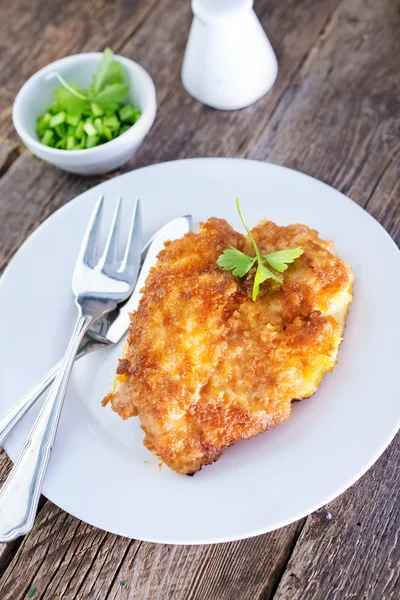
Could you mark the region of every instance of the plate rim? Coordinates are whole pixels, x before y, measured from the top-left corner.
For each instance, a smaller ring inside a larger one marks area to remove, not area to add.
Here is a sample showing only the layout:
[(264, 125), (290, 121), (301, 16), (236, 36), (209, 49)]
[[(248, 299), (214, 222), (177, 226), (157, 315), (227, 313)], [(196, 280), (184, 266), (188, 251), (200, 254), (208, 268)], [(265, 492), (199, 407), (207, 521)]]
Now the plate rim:
[[(322, 185), (340, 195), (346, 204), (361, 211), (379, 227), (396, 251), (400, 254), (399, 248), (393, 239), (383, 226), (365, 209), (343, 193), (322, 181), (299, 171), (273, 163), (243, 158), (215, 157), (198, 157), (192, 158), (167, 161), (146, 166), (133, 170), (99, 183), (75, 196), (49, 215), (25, 240), (11, 258), (0, 279), (0, 297), (4, 287), (7, 283), (9, 270), (21, 252), (26, 250), (27, 246), (35, 240), (44, 227), (51, 227), (54, 218), (65, 211), (72, 210), (76, 203), (80, 202), (83, 196), (89, 192), (94, 194), (97, 189), (118, 179), (129, 178), (132, 174), (140, 171), (159, 168), (165, 166), (191, 162), (227, 162), (254, 163), (287, 172), (291, 175), (300, 176)], [(279, 529), (311, 514), (342, 494), (364, 475), (378, 459), (388, 447), (395, 437), (400, 425), (400, 412), (398, 422), (393, 423), (392, 433), (385, 440), (375, 452), (371, 459), (366, 462), (361, 470), (334, 492), (326, 497), (323, 502), (317, 502), (308, 511), (299, 511), (295, 517), (291, 516), (287, 519), (276, 523), (273, 527), (260, 527), (253, 531), (244, 533), (240, 535), (236, 534), (192, 541), (182, 540), (178, 537), (174, 540), (158, 538), (156, 542), (153, 537), (142, 537), (130, 538), (153, 543), (196, 545), (220, 543), (250, 538)], [(84, 520), (68, 508), (64, 508), (64, 502), (53, 502), (59, 507), (78, 519)], [(125, 537), (131, 537), (125, 533), (107, 528), (106, 531)], [(100, 526), (85, 517), (85, 523), (101, 529)], [(6, 439), (4, 446), (7, 455), (12, 459), (8, 450), (8, 444)]]
[(64, 203), (50, 214), (37, 226), (17, 249), (10, 259), (0, 278), (0, 286), (12, 262), (20, 251), (35, 235), (44, 226), (55, 217), (55, 215), (65, 210), (69, 210), (70, 206), (76, 202), (79, 202), (82, 196), (113, 181), (129, 177), (131, 174), (168, 165), (175, 164), (193, 162), (218, 161), (223, 162), (230, 161), (250, 163), (276, 168), (316, 182), (340, 195), (342, 199), (361, 212), (377, 224), (396, 250), (400, 252), (400, 250), (391, 236), (381, 223), (362, 206), (341, 191), (313, 176), (295, 169), (271, 162), (237, 157), (193, 157), (188, 158), (159, 162), (131, 170), (101, 182), (85, 190)]

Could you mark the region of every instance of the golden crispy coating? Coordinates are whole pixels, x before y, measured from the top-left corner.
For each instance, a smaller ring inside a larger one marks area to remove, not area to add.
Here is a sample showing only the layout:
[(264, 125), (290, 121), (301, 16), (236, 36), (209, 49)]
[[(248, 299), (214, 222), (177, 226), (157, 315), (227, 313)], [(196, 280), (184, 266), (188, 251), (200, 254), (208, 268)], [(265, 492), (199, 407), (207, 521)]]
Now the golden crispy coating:
[(333, 253), (333, 244), (320, 240), (316, 232), (303, 225), (280, 227), (264, 220), (252, 232), (263, 254), (290, 247), (303, 246), (304, 254), (284, 272), (282, 286), (270, 280), (263, 284), (257, 302), (251, 300), (252, 276), (238, 278), (216, 266), (217, 257), (228, 247), (233, 246), (253, 255), (250, 240), (232, 229), (226, 221), (213, 218), (201, 225), (200, 234), (190, 233), (180, 240), (167, 243), (147, 280), (138, 310), (132, 315), (129, 337), (124, 357), (119, 362), (114, 392), (105, 399), (122, 418), (139, 415), (145, 435), (145, 445), (175, 471), (182, 474), (192, 474), (219, 458), (226, 448), (240, 439), (249, 438), (290, 418), (292, 401), (308, 397), (316, 391), (325, 372), (334, 368), (350, 301), (353, 275), (349, 266)]

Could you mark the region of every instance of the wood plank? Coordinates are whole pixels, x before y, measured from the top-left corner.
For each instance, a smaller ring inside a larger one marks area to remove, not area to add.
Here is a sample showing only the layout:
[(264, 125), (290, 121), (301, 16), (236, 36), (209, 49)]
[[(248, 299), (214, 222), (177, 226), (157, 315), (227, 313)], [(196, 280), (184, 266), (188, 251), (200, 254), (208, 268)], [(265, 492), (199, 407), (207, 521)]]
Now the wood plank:
[[(0, 273), (21, 244), (48, 215), (77, 194), (97, 183), (99, 179), (89, 178), (81, 178), (64, 173), (33, 157), (27, 153), (23, 153), (8, 169), (0, 180)], [(7, 544), (0, 544), (0, 577), (4, 571), (21, 543), (21, 539)], [(0, 447), (0, 485), (4, 482), (12, 466), (11, 462), (4, 451)], [(5, 167), (14, 156), (14, 150), (4, 147)]]
[[(400, 529), (400, 504), (399, 500), (400, 474), (398, 467), (400, 460), (400, 435), (394, 441), (370, 471), (346, 493), (309, 517), (278, 587), (274, 600), (299, 599), (316, 600), (320, 598), (339, 599), (361, 598), (383, 600), (400, 598), (400, 547), (398, 543), (398, 536)], [(400, 198), (399, 187), (400, 159), (398, 155), (389, 165), (377, 186), (367, 206), (368, 211), (379, 220), (396, 242), (400, 244)]]
[[(226, 597), (240, 596), (244, 588), (250, 597), (262, 596), (263, 600), (269, 597), (274, 581), (270, 571), (253, 573), (247, 587), (242, 577), (247, 567), (244, 561), (249, 542), (255, 545), (250, 553), (252, 564), (266, 557), (274, 560), (275, 578), (279, 576), (277, 572), (283, 565), (282, 560), (287, 556), (296, 533), (290, 528), (256, 539), (219, 547), (184, 548), (185, 552), (179, 553), (180, 549), (167, 546), (141, 545), (111, 536), (95, 538), (96, 530), (92, 531), (71, 517), (68, 526), (67, 541), (74, 537), (76, 531), (81, 528), (81, 554), (71, 542), (63, 555), (56, 553), (59, 532), (63, 529), (63, 521), (57, 520), (61, 517), (56, 513), (53, 545), (48, 556), (36, 552), (33, 533), (25, 539), (15, 559), (0, 582), (1, 597), (24, 598), (29, 585), (38, 586), (40, 597), (56, 598), (61, 597), (103, 598), (103, 589), (109, 590), (109, 597), (142, 597), (137, 595), (138, 590), (149, 598), (158, 596), (158, 586), (162, 586), (166, 597), (175, 597), (175, 589), (184, 598), (187, 591), (194, 598), (203, 598), (205, 592), (218, 600), (218, 593), (224, 593)], [(245, 155), (252, 146), (253, 134), (257, 136), (260, 114), (255, 111), (250, 119), (246, 115), (258, 105), (236, 113), (237, 121), (230, 116), (235, 113), (216, 113), (210, 121), (208, 113), (215, 113), (188, 98), (183, 91), (172, 91), (171, 82), (179, 83), (179, 50), (171, 62), (167, 61), (174, 47), (172, 43), (173, 48), (165, 50), (165, 54), (150, 57), (155, 79), (159, 78), (161, 85), (159, 96), (162, 102), (159, 113), (158, 122), (133, 163), (134, 166), (164, 159), (201, 154)], [(304, 162), (300, 161), (299, 166), (303, 170), (311, 169), (315, 162), (319, 165), (322, 178), (329, 178), (331, 173), (329, 168), (342, 160), (335, 147), (329, 146), (326, 155), (321, 157), (321, 139), (318, 146), (308, 147), (314, 142), (308, 133), (301, 144), (296, 137), (297, 154), (304, 157)], [(296, 111), (298, 99), (297, 94), (301, 86), (301, 78), (290, 87), (293, 107), (286, 94), (283, 99), (285, 110), (280, 112), (282, 104), (274, 103), (267, 117), (277, 125), (276, 116), (279, 112), (283, 118), (287, 119), (286, 109), (294, 107), (294, 122), (292, 131), (302, 127), (306, 104)], [(356, 170), (351, 184), (361, 191), (364, 184), (368, 188), (364, 197), (360, 192), (358, 199), (363, 202), (370, 197), (378, 178), (387, 167), (387, 163), (379, 170), (373, 169), (369, 163), (367, 171)], [(295, 42), (291, 47), (294, 58), (299, 59), (288, 78), (292, 77), (297, 67), (308, 54), (308, 58), (303, 65), (301, 77), (309, 76), (310, 66), (320, 68), (318, 58), (326, 42), (326, 33), (320, 37), (317, 50), (297, 56)], [(154, 28), (160, 22), (164, 23), (159, 6), (170, 8), (176, 26), (180, 24), (181, 13), (177, 14), (172, 4), (161, 2), (156, 11), (157, 23), (151, 20), (151, 15), (144, 27)], [(282, 152), (292, 144), (289, 136), (279, 144), (274, 138), (271, 159), (275, 161), (274, 152)], [(51, 206), (45, 204), (47, 212), (64, 200), (64, 190), (61, 186), (50, 202)], [(323, 19), (324, 23), (328, 22), (328, 38), (337, 31), (337, 25), (341, 17), (337, 15), (331, 20)], [(37, 570), (31, 579), (33, 571), (29, 571), (23, 587), (20, 583), (31, 557)], [(40, 518), (53, 518), (52, 505), (48, 502)], [(290, 35), (287, 31), (281, 42), (282, 62)], [(347, 28), (346, 44), (341, 52), (348, 51), (348, 45), (352, 37), (358, 38)], [(348, 116), (352, 114), (353, 107), (352, 103), (341, 106)], [(314, 3), (295, 3), (301, 8), (307, 6), (307, 10), (314, 10)], [(142, 38), (142, 53), (145, 54), (146, 44), (151, 31)], [(272, 552), (274, 541), (271, 536), (276, 536), (276, 543), (279, 550), (277, 556)], [(358, 90), (354, 86), (352, 97), (358, 107)], [(367, 135), (367, 140), (362, 147), (364, 154), (369, 150), (370, 139)], [(182, 127), (175, 128), (186, 118), (188, 122), (189, 131)], [(273, 16), (265, 12), (265, 24), (271, 23)], [(265, 136), (261, 151), (265, 152), (269, 139)], [(298, 32), (295, 20), (291, 32), (293, 38)], [(324, 135), (329, 137), (330, 128), (324, 124)], [(283, 4), (287, 12), (287, 5), (281, 2), (273, 8), (277, 11)], [(330, 96), (331, 112), (337, 103)], [(219, 121), (227, 116), (223, 127), (218, 128)], [(60, 586), (60, 594), (52, 583), (51, 578)], [(178, 28), (176, 45), (182, 44)], [(138, 50), (134, 36), (132, 52)], [(210, 588), (206, 582), (209, 577), (214, 578)], [(313, 14), (323, 9), (321, 2)], [(316, 27), (313, 42), (318, 36), (318, 27)], [(279, 34), (279, 23), (276, 23), (275, 33)], [(13, 585), (17, 591), (16, 595), (3, 595), (13, 593)], [(90, 584), (86, 587), (86, 577), (90, 577)], [(310, 119), (317, 107), (312, 106)], [(265, 537), (265, 546), (258, 546)], [(232, 128), (238, 132), (237, 136), (231, 133)], [(393, 148), (393, 144), (389, 144), (389, 155)], [(313, 98), (317, 91), (315, 87), (312, 91)], [(158, 561), (163, 569), (157, 570)], [(382, 27), (386, 27), (386, 13), (384, 12), (385, 23)], [(188, 12), (183, 18), (188, 22)], [(69, 551), (72, 556), (71, 560), (67, 557)], [(174, 577), (169, 578), (172, 568)], [(16, 244), (14, 235), (11, 244)], [(368, 60), (364, 58), (364, 69)], [(162, 143), (156, 141), (162, 136)], [(328, 117), (324, 113), (322, 121)], [(253, 589), (257, 595), (251, 596)], [(372, 52), (369, 61), (374, 59)], [(173, 117), (166, 125), (169, 116)], [(196, 126), (191, 125), (194, 118)], [(231, 578), (234, 583), (229, 587)], [(36, 527), (40, 529), (40, 520)], [(71, 561), (77, 555), (76, 562)], [(66, 176), (69, 183), (71, 176)]]
[[(194, 114), (199, 113), (195, 143), (200, 156), (209, 153), (237, 155), (244, 152), (243, 140), (248, 145), (253, 132), (260, 128), (260, 115), (264, 112), (263, 104), (254, 112), (249, 109), (232, 113), (218, 113), (205, 108), (187, 96), (180, 84), (180, 66), (191, 17), (188, 3), (180, 1), (179, 6), (169, 0), (160, 3), (122, 52), (128, 56), (134, 57), (148, 69), (156, 81), (160, 111), (165, 110), (166, 120), (158, 118), (158, 122), (163, 125), (162, 136), (174, 136), (174, 144), (165, 148), (163, 141), (157, 142), (160, 132), (156, 130), (151, 135), (143, 152), (134, 160), (134, 165), (185, 155), (184, 147), (174, 124), (176, 118), (189, 124)], [(0, 223), (7, 223), (7, 230), (0, 237), (0, 263), (3, 267), (22, 242), (42, 220), (71, 197), (98, 182), (98, 178), (86, 179), (65, 174), (25, 154), (13, 166), (0, 183)], [(337, 3), (331, 0), (323, 2), (316, 11), (312, 0), (302, 0), (288, 18), (281, 2), (258, 2), (256, 7), (264, 22), (271, 25), (271, 38), (278, 50), (282, 80), (270, 101), (267, 96), (261, 103), (266, 102), (271, 112), (284, 86), (306, 55)], [(55, 589), (49, 578), (58, 583), (67, 595), (77, 594), (77, 585), (87, 577), (87, 570), (91, 560), (91, 549), (83, 544), (79, 552), (82, 560), (75, 563), (67, 552), (61, 562), (58, 555), (50, 560), (49, 550), (35, 558), (36, 580), (40, 589)], [(103, 550), (96, 556), (90, 571), (96, 593), (101, 597), (102, 577), (115, 578), (126, 547), (110, 535), (100, 541), (103, 548), (113, 548), (114, 562), (107, 559), (105, 568)], [(297, 526), (292, 526), (268, 537), (262, 542), (266, 557), (274, 556), (274, 561), (269, 560), (269, 570), (276, 577), (296, 536)], [(32, 573), (21, 578), (19, 567), (32, 552), (31, 541), (36, 539), (32, 533), (24, 541), (18, 556), (9, 568), (1, 586), (11, 594), (25, 594)], [(216, 555), (215, 559), (229, 571), (231, 551), (236, 557), (241, 546), (247, 548), (248, 542), (240, 542)], [(71, 529), (82, 531), (82, 539), (95, 534), (86, 526), (71, 518)], [(218, 122), (217, 115), (228, 118), (215, 133), (212, 148), (208, 142)], [(265, 579), (260, 578), (260, 571), (255, 569), (253, 576), (257, 590), (266, 585)], [(224, 129), (228, 135), (231, 126), (242, 132), (240, 136), (229, 136), (228, 142), (220, 134)], [(49, 502), (38, 522), (38, 526), (54, 512)], [(198, 562), (204, 558), (204, 551), (191, 549), (192, 562), (198, 554)], [(140, 555), (143, 562), (150, 551), (151, 545), (144, 545)], [(153, 46), (155, 27), (160, 31), (159, 46)], [(137, 550), (134, 543), (129, 543), (129, 561)], [(187, 564), (185, 550), (181, 550), (181, 566)], [(182, 117), (180, 108), (182, 103), (189, 108)], [(300, 24), (303, 33), (297, 39), (296, 27)], [(189, 574), (185, 579), (186, 591), (192, 579)], [(218, 577), (214, 576), (214, 586), (222, 587)], [(118, 588), (118, 581), (110, 591), (114, 596)], [(176, 585), (167, 577), (166, 587)], [(258, 548), (259, 542), (251, 542), (251, 547)], [(273, 553), (266, 550), (270, 545), (276, 549)], [(55, 520), (63, 528), (65, 521)], [(175, 146), (184, 154), (176, 154)], [(202, 577), (200, 588), (206, 584)], [(21, 584), (16, 586), (16, 578)], [(161, 22), (166, 26), (159, 28)]]
[(250, 158), (270, 161), (300, 170), (332, 185), (364, 206), (374, 190), (374, 187), (399, 147), (400, 122), (399, 118), (400, 72), (392, 58), (400, 54), (400, 13), (395, 2), (384, 0), (378, 3), (365, 0), (352, 0), (341, 5), (330, 25), (328, 37), (324, 34), (283, 96), (282, 100), (257, 143), (249, 154)]
[[(342, 5), (331, 24), (328, 37), (322, 36), (319, 45), (304, 64), (300, 73), (286, 93), (254, 149), (248, 154), (252, 158), (267, 160), (306, 172), (340, 189), (369, 210), (388, 230), (399, 243), (399, 213), (398, 102), (400, 82), (399, 72), (392, 68), (394, 52), (398, 53), (400, 17), (395, 4), (385, 0), (378, 4), (355, 0)], [(395, 549), (400, 525), (398, 472), (399, 448), (398, 439), (369, 473), (357, 484), (327, 507), (310, 516), (275, 595), (276, 600), (334, 598), (398, 598), (400, 594), (398, 574), (399, 554)]]
[[(15, 541), (8, 544), (0, 544), (0, 578), (12, 558), (16, 552), (22, 540), (20, 541)], [(0, 487), (4, 483), (12, 467), (12, 464), (10, 460), (4, 450), (0, 446)]]
[(8, 457), (3, 448), (0, 447), (0, 484), (4, 484), (3, 483), (6, 479), (11, 469), (12, 465), (12, 464)]
[[(248, 540), (210, 546), (171, 546), (142, 543), (138, 549), (134, 548), (128, 552), (106, 597), (110, 600), (121, 598), (121, 581), (125, 583), (129, 598), (153, 599), (157, 597), (178, 600), (192, 600), (206, 598), (225, 600), (238, 597), (242, 600), (252, 600), (265, 591), (266, 582), (272, 587), (281, 570), (290, 547), (290, 539), (296, 537), (302, 526), (302, 521), (285, 528), (285, 535), (276, 532)], [(278, 560), (270, 560), (273, 556)], [(101, 598), (100, 594), (96, 598)]]
[(400, 459), (400, 436), (396, 440), (368, 473), (356, 484), (339, 498), (309, 517), (273, 600), (318, 600), (325, 598), (340, 600), (359, 598), (382, 600), (396, 599), (400, 598), (400, 547), (398, 537), (400, 526), (400, 504), (398, 500), (400, 481), (399, 463)]
[(34, 0), (28, 3), (24, 0), (16, 0), (2, 4), (2, 46), (8, 50), (0, 53), (0, 140), (20, 143), (14, 131), (11, 118), (12, 104), (19, 89), (26, 80), (39, 69), (59, 58), (84, 51), (100, 51), (109, 46), (118, 51), (127, 39), (143, 21), (157, 0), (121, 0), (88, 2), (55, 0)]
[(18, 564), (19, 568), (19, 578), (10, 580), (6, 572), (1, 581), (1, 597), (10, 599), (25, 598), (29, 589), (36, 587), (34, 580), (36, 575), (40, 574), (45, 561), (49, 568), (43, 575), (41, 582), (44, 587), (52, 573), (60, 563), (73, 544), (77, 543), (81, 539), (78, 530), (80, 522), (47, 502), (46, 506), (47, 510), (40, 512), (34, 529), (29, 536), (31, 542), (29, 554), (23, 556), (25, 546), (23, 542), (12, 561), (11, 566)]
[(16, 149), (7, 145), (0, 144), (0, 178), (16, 158), (17, 154)]
[[(6, 544), (0, 544), (0, 577), (1, 577), (17, 551), (23, 540), (23, 537)], [(11, 470), (12, 466), (12, 462), (8, 457), (4, 449), (0, 446), (0, 487), (2, 486)], [(42, 498), (39, 504), (38, 511), (39, 513), (43, 505), (45, 500)]]
[(0, 180), (0, 271), (2, 271), (11, 257), (22, 243), (42, 221), (63, 204), (78, 194), (98, 183), (101, 179), (93, 177), (84, 178), (65, 173), (33, 157), (27, 153), (23, 153), (13, 164)]
[(375, 188), (366, 208), (386, 229), (390, 234), (397, 245), (400, 246), (400, 155), (397, 155), (388, 166)]
[[(35, 599), (47, 598), (69, 600), (89, 598), (95, 600), (126, 598), (148, 599), (157, 597), (178, 600), (209, 598), (227, 600), (240, 594), (241, 600), (250, 600), (265, 592), (266, 583), (269, 590), (280, 573), (292, 539), (296, 537), (302, 526), (302, 521), (285, 528), (286, 535), (276, 532), (248, 540), (213, 546), (175, 546), (137, 542), (109, 534), (78, 521), (48, 502), (39, 515), (34, 529), (21, 546), (2, 579), (0, 587), (2, 600), (15, 600), (25, 598), (28, 590), (35, 587), (36, 592)], [(245, 575), (246, 590), (243, 585)]]
[[(279, 75), (276, 83), (269, 93), (250, 107), (237, 111), (218, 111), (205, 106), (191, 98), (183, 88), (180, 77), (181, 66), (191, 19), (190, 6), (186, 0), (166, 0), (158, 5), (144, 24), (124, 47), (124, 54), (135, 57), (149, 72), (155, 81), (158, 95), (159, 107), (156, 122), (135, 157), (124, 170), (164, 161), (195, 156), (244, 156), (262, 131), (272, 114), (282, 94), (321, 32), (339, 4), (338, 0), (324, 0), (317, 3), (312, 0), (301, 0), (296, 3), (278, 0), (260, 0), (255, 3), (255, 9), (276, 51), (279, 63)], [(157, 36), (152, 35), (157, 28)]]

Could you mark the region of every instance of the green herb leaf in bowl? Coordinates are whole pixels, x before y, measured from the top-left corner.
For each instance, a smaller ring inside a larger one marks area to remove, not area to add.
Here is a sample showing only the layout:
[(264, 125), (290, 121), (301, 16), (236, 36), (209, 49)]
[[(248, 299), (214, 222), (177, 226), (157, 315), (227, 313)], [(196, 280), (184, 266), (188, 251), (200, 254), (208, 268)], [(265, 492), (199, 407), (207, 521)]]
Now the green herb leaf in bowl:
[(87, 91), (83, 90), (72, 82), (67, 82), (60, 74), (54, 73), (61, 85), (54, 92), (56, 101), (48, 109), (37, 121), (37, 134), (41, 142), (45, 145), (64, 150), (75, 150), (91, 148), (114, 139), (129, 129), (141, 116), (140, 109), (124, 102), (130, 89), (124, 80), (123, 64), (115, 61), (113, 51), (108, 48), (103, 51), (103, 56), (92, 82)]

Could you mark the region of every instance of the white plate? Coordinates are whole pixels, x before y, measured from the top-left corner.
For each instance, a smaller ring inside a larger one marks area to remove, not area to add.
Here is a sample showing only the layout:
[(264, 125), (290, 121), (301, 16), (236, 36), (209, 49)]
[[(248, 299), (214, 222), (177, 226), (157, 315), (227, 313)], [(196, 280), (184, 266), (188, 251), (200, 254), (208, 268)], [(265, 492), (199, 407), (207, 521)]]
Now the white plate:
[[(239, 194), (247, 221), (254, 226), (263, 216), (282, 224), (303, 222), (317, 229), (323, 238), (334, 239), (338, 253), (351, 263), (355, 274), (355, 296), (337, 366), (313, 397), (295, 405), (290, 421), (251, 440), (239, 443), (227, 450), (220, 460), (192, 477), (179, 476), (166, 467), (159, 468), (157, 459), (144, 448), (137, 418), (124, 422), (108, 408), (100, 407), (101, 398), (111, 389), (116, 363), (124, 342), (112, 350), (102, 350), (81, 360), (75, 365), (43, 491), (46, 497), (76, 517), (105, 530), (137, 539), (167, 543), (211, 543), (243, 538), (274, 530), (309, 514), (348, 488), (372, 465), (393, 438), (399, 426), (398, 375), (400, 356), (398, 315), (400, 253), (386, 232), (371, 216), (339, 192), (305, 175), (269, 164), (235, 159), (198, 159), (166, 163), (134, 171), (101, 184), (64, 206), (39, 227), (15, 256), (0, 282), (0, 313), (2, 317), (0, 411), (6, 411), (62, 355), (76, 316), (70, 284), (75, 258), (92, 208), (101, 191), (107, 197), (139, 195), (143, 203), (144, 233), (147, 237), (170, 218), (191, 212), (196, 222), (214, 215), (225, 219), (242, 231), (234, 201)], [(35, 407), (7, 440), (5, 449), (14, 461), (39, 409)]]

